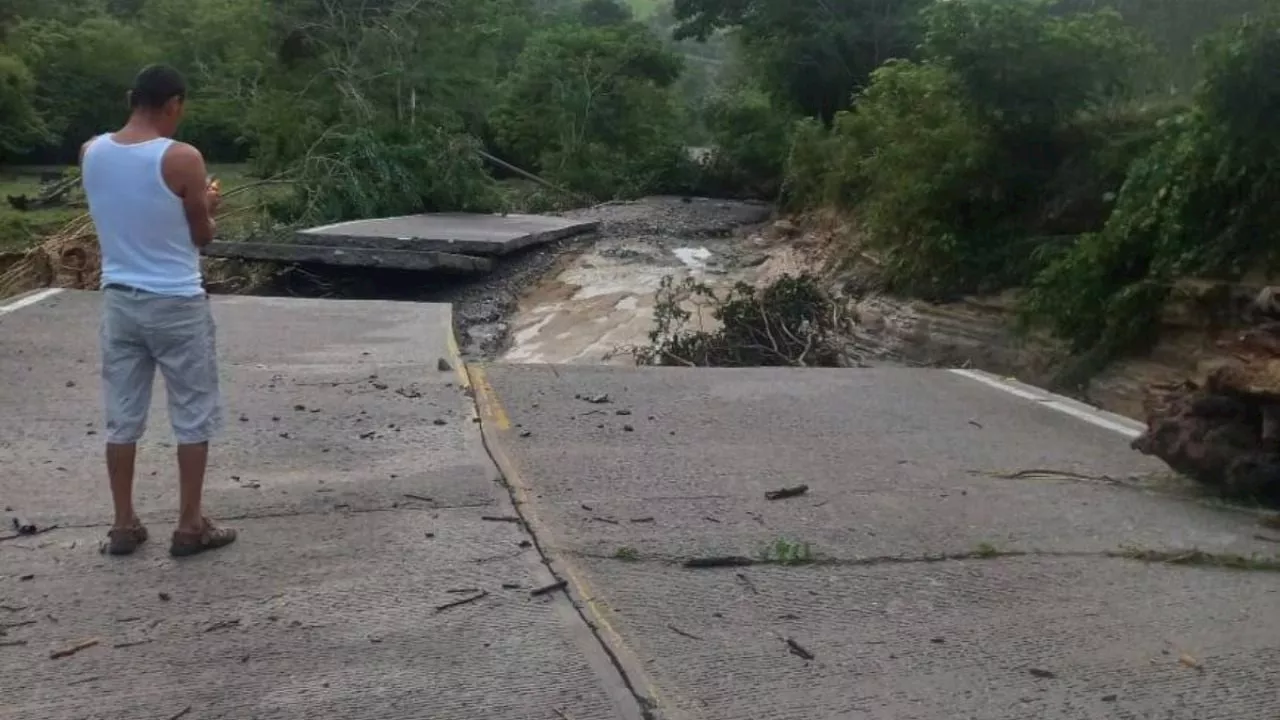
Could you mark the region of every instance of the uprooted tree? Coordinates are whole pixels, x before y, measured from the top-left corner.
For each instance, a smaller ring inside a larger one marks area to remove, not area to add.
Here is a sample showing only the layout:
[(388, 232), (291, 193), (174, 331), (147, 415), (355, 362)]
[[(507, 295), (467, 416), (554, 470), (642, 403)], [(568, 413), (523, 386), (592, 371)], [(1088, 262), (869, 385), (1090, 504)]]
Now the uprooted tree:
[[(691, 277), (679, 282), (670, 276), (664, 278), (656, 295), (655, 328), (649, 333), (650, 345), (633, 351), (639, 365), (680, 365), (692, 367), (740, 367), (761, 366), (836, 367), (843, 364), (840, 337), (843, 315), (840, 306), (811, 275), (786, 276), (759, 290), (741, 282), (721, 294)], [(704, 309), (709, 314), (712, 327), (705, 327)]]

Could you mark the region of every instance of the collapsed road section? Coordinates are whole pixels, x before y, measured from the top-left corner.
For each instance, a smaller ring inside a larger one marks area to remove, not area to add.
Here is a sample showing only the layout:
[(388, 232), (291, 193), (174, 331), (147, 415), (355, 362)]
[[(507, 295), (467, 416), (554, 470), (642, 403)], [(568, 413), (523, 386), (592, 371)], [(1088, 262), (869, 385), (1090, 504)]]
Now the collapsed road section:
[(214, 242), (206, 250), (207, 256), (237, 259), (319, 264), (336, 266), (414, 270), (433, 270), (462, 273), (486, 273), (493, 269), (495, 259), (525, 248), (591, 232), (599, 226), (597, 222), (533, 215), (497, 215), (454, 213), (436, 213), (352, 221), (303, 230), (272, 242)]

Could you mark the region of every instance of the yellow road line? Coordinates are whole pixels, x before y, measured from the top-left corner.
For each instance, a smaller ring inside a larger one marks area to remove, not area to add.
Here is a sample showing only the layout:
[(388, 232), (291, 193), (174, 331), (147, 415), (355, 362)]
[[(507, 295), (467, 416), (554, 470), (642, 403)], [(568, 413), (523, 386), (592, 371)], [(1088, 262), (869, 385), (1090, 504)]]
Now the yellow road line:
[[(610, 620), (607, 606), (599, 603), (580, 570), (566, 557), (556, 556), (554, 561), (584, 605), (588, 615), (614, 654), (620, 658), (634, 687), (646, 695), (654, 704), (662, 705), (660, 694), (644, 670), (638, 655), (627, 644)], [(526, 481), (517, 464), (505, 451), (500, 442), (490, 442), (489, 450), (511, 489), (523, 517), (532, 530), (542, 541), (542, 546), (553, 546), (554, 532), (539, 519), (536, 504), (532, 497), (532, 486)], [(491, 423), (494, 428), (503, 431), (510, 430), (510, 422), (506, 411), (489, 381), (483, 368), (472, 364), (468, 368), (482, 420)]]

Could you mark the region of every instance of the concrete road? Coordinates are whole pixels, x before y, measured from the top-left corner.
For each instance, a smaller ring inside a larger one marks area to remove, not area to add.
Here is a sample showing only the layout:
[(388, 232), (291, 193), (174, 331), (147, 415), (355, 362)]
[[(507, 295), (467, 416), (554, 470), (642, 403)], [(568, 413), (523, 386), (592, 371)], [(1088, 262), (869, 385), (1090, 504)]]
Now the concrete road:
[[(501, 365), (471, 369), (487, 438), (533, 529), (636, 687), (664, 718), (732, 719), (1175, 718), (1280, 718), (1274, 675), (1280, 659), (1280, 576), (1245, 558), (1274, 556), (1277, 545), (1260, 537), (1256, 516), (1177, 494), (1162, 468), (1127, 449), (1128, 424), (1015, 387), (1002, 390), (950, 371), (888, 369), (831, 371), (636, 369)], [(806, 494), (769, 501), (767, 491), (804, 484)], [(719, 558), (738, 566), (689, 568)]]
[[(1163, 469), (1126, 448), (1131, 423), (979, 376), (924, 370), (698, 370), (528, 366), (458, 367), (443, 307), (417, 304), (217, 298), (229, 423), (209, 477), (208, 509), (242, 528), (242, 541), (224, 551), (180, 562), (164, 554), (176, 496), (161, 395), (140, 471), (139, 501), (156, 540), (138, 556), (118, 560), (97, 554), (109, 507), (100, 461), (95, 293), (62, 293), (0, 306), (0, 504), (11, 514), (56, 530), (0, 542), (0, 718), (449, 718), (734, 720), (1108, 718), (1274, 720), (1280, 713), (1273, 675), (1280, 664), (1280, 574), (1265, 570), (1278, 547), (1252, 514), (1189, 496)], [(770, 501), (766, 492), (802, 485), (804, 494)], [(566, 591), (529, 594), (561, 579)]]
[[(554, 581), (521, 524), (481, 519), (515, 515), (486, 453), (457, 369), (442, 369), (439, 360), (451, 358), (448, 306), (218, 297), (215, 304), (228, 405), (226, 436), (216, 446), (207, 489), (208, 512), (242, 530), (238, 544), (205, 556), (174, 562), (165, 552), (176, 505), (176, 482), (162, 393), (157, 393), (151, 432), (142, 453), (137, 492), (140, 511), (154, 538), (136, 557), (110, 558), (97, 552), (111, 515), (101, 455), (96, 344), (98, 294), (65, 292), (0, 306), (0, 494), (5, 536), (10, 516), (58, 528), (37, 536), (0, 540), (0, 719), (144, 718), (370, 718), (639, 718), (634, 698), (580, 614), (563, 592), (533, 597), (529, 591)], [(440, 606), (481, 595), (476, 601), (441, 610)], [(84, 649), (60, 660), (51, 656), (79, 647)]]

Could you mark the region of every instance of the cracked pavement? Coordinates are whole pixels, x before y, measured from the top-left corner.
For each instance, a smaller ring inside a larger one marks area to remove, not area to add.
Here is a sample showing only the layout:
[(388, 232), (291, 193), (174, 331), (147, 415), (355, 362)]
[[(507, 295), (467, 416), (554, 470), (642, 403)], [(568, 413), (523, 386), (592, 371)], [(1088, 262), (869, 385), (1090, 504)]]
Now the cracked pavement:
[[(1120, 435), (945, 371), (909, 369), (816, 370), (541, 367), (496, 365), (473, 370), (486, 434), (509, 482), (525, 488), (525, 513), (561, 573), (577, 578), (603, 626), (664, 717), (718, 720), (840, 718), (943, 720), (953, 718), (1272, 718), (1280, 711), (1270, 676), (1280, 656), (1276, 547), (1258, 539), (1257, 515), (1187, 498), (1158, 480), (1168, 470), (1133, 452)], [(801, 496), (769, 501), (767, 491), (809, 485)], [(728, 567), (685, 567), (689, 560)]]
[[(188, 560), (169, 559), (166, 545), (176, 512), (177, 488), (162, 393), (157, 393), (148, 438), (140, 451), (136, 504), (153, 537), (134, 557), (114, 558), (97, 553), (111, 516), (101, 452), (95, 293), (66, 292), (0, 317), (2, 391), (0, 501), (6, 526), (11, 516), (55, 530), (0, 542), (0, 719), (63, 720), (177, 717), (202, 719), (393, 718), (640, 718), (635, 699), (573, 604), (562, 592), (533, 596), (531, 591), (554, 581), (522, 525), (481, 519), (515, 514), (473, 423), (474, 406), (451, 362), (448, 305), (226, 297), (214, 298), (227, 406), (226, 429), (213, 451), (206, 489), (206, 511), (240, 528), (240, 541), (227, 548)], [(67, 658), (52, 655), (87, 645)]]
[[(139, 468), (138, 504), (154, 540), (137, 556), (119, 559), (97, 554), (110, 508), (100, 458), (95, 294), (66, 292), (0, 317), (2, 389), (0, 507), (51, 532), (0, 543), (0, 718), (458, 718), (742, 720), (1021, 718), (1268, 719), (1280, 713), (1272, 679), (1280, 657), (1280, 574), (1266, 569), (1278, 546), (1261, 539), (1256, 515), (1186, 497), (1160, 479), (1166, 469), (1130, 451), (1120, 435), (955, 375), (934, 370), (705, 370), (530, 366), (458, 366), (447, 305), (216, 297), (228, 406), (226, 434), (215, 450), (207, 488), (208, 511), (243, 530), (239, 543), (206, 556), (175, 562), (164, 551), (177, 494), (160, 393)], [(803, 484), (805, 494), (770, 502), (766, 492)]]

